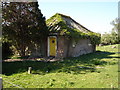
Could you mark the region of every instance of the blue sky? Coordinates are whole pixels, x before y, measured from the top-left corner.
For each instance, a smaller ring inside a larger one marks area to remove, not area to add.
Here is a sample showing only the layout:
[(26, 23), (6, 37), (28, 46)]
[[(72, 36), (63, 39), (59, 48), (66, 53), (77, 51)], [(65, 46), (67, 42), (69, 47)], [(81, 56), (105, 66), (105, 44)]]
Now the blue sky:
[(68, 0), (64, 1), (60, 1), (58, 2), (53, 0), (52, 2), (45, 0), (47, 1), (38, 0), (39, 6), (39, 7), (41, 10), (41, 11), (46, 18), (47, 19), (54, 15), (56, 13), (60, 13), (70, 16), (79, 23), (81, 24), (90, 30), (96, 32), (102, 33), (106, 32), (110, 32), (113, 26), (109, 23), (113, 20), (118, 17), (118, 3), (117, 1), (107, 2), (109, 1), (103, 2), (99, 2), (91, 1), (93, 2), (84, 1), (86, 2), (82, 1), (71, 1), (73, 0), (67, 1)]

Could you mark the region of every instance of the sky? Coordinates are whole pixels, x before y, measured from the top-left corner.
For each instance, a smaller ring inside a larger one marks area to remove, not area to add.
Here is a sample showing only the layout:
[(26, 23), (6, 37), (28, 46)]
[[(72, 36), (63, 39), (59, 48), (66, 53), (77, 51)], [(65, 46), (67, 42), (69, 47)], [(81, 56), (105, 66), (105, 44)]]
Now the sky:
[(109, 23), (111, 22), (116, 18), (118, 17), (118, 1), (116, 0), (104, 0), (98, 1), (92, 0), (94, 1), (83, 0), (85, 1), (79, 0), (58, 0), (60, 1), (56, 0), (38, 0), (39, 5), (39, 9), (40, 8), (42, 13), (46, 18), (47, 19), (48, 19), (56, 13), (59, 13), (69, 16), (79, 23), (87, 28), (92, 31), (95, 32), (103, 34), (103, 33), (108, 32), (108, 33), (112, 30), (113, 26)]

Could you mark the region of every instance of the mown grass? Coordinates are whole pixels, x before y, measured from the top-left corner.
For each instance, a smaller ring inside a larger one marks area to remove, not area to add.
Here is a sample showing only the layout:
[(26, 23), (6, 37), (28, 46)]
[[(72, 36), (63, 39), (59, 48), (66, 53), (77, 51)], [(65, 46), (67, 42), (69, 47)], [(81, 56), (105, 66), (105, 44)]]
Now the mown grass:
[[(6, 88), (21, 88), (19, 87), (28, 88), (118, 88), (118, 71), (119, 73), (118, 66), (118, 60), (120, 57), (117, 55), (120, 53), (118, 50), (118, 44), (114, 45), (112, 45), (97, 47), (97, 52), (85, 55), (75, 58), (67, 58), (63, 60), (65, 61), (47, 62), (33, 61), (29, 61), (9, 62), (3, 62), (3, 87)], [(27, 74), (28, 67), (32, 67), (32, 74)], [(114, 46), (116, 46), (116, 48), (111, 48)]]

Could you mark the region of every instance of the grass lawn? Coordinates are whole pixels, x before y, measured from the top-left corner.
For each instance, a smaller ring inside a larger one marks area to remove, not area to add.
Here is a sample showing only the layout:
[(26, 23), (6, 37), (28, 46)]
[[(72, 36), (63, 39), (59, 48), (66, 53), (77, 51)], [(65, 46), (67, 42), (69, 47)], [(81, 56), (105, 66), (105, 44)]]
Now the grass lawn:
[[(97, 47), (97, 52), (85, 55), (75, 58), (68, 58), (64, 59), (64, 61), (49, 62), (31, 61), (27, 61), (9, 62), (3, 62), (3, 88), (118, 88), (118, 73), (120, 70), (118, 70), (118, 60), (120, 57), (118, 57), (118, 55), (120, 52), (118, 52), (118, 44), (114, 45), (102, 46)], [(27, 71), (28, 67), (32, 67), (32, 74), (27, 74)], [(111, 48), (114, 46), (116, 46), (116, 48)]]

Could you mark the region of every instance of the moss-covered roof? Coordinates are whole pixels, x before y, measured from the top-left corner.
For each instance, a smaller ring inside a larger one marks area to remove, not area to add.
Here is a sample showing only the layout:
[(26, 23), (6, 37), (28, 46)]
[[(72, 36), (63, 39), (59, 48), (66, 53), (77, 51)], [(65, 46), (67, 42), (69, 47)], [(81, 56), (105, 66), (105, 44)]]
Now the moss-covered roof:
[(46, 21), (46, 23), (51, 34), (52, 33), (58, 33), (60, 35), (64, 35), (70, 37), (77, 38), (81, 37), (79, 38), (87, 38), (91, 37), (91, 35), (94, 37), (99, 37), (99, 35), (98, 34), (91, 31), (86, 28), (74, 20), (69, 16), (64, 15), (59, 13), (56, 13), (56, 14), (51, 17), (51, 18)]
[[(49, 19), (47, 21), (47, 25), (50, 31), (53, 32), (60, 32), (64, 30), (65, 28), (66, 30), (66, 34), (68, 30), (68, 32), (70, 32), (69, 28), (70, 29), (74, 31), (74, 29), (77, 29), (78, 31), (79, 33), (79, 31), (84, 33), (93, 32), (89, 30), (83, 26), (78, 23), (69, 16), (64, 15), (59, 13), (57, 13)], [(65, 32), (64, 33), (65, 35)]]

